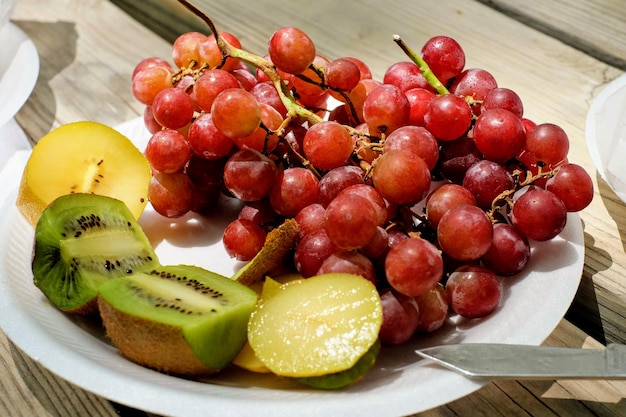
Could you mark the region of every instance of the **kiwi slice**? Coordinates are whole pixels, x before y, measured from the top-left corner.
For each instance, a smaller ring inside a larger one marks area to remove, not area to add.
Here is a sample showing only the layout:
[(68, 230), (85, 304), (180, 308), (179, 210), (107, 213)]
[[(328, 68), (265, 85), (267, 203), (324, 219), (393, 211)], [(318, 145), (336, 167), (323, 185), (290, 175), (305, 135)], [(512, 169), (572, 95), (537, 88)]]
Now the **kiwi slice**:
[(109, 197), (93, 194), (77, 193), (64, 195), (54, 200), (43, 212), (36, 225), (34, 251), (32, 266), (34, 283), (52, 303), (62, 310), (69, 313), (85, 314), (98, 313), (96, 300), (99, 286), (107, 280), (130, 274), (143, 269), (152, 269), (160, 264), (148, 239), (130, 211), (122, 201)]
[(319, 376), (291, 378), (296, 382), (313, 388), (331, 390), (343, 388), (358, 381), (368, 373), (374, 365), (380, 351), (381, 345), (378, 339), (361, 358), (356, 363), (356, 364), (347, 370)]
[(199, 267), (187, 265), (160, 266), (149, 272), (141, 272), (106, 282), (100, 288), (98, 303), (102, 320), (109, 338), (125, 357), (139, 364), (165, 373), (192, 376), (213, 373), (230, 364), (246, 342), (248, 320), (257, 302), (257, 294), (251, 289), (230, 279)]

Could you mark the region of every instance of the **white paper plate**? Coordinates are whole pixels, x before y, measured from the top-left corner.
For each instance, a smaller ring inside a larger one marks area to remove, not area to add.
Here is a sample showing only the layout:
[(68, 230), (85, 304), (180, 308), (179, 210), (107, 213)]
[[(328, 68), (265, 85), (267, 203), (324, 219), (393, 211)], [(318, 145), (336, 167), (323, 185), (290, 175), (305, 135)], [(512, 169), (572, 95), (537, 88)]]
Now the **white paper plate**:
[(25, 33), (10, 21), (0, 32), (0, 42), (2, 49), (0, 56), (0, 127), (16, 114), (29, 97), (36, 83), (39, 72), (39, 57), (35, 46)]
[(626, 153), (626, 73), (608, 84), (594, 100), (587, 115), (586, 126), (586, 137), (588, 149), (591, 158), (601, 176), (619, 197), (626, 202)]
[[(486, 342), (540, 344), (559, 323), (576, 293), (584, 262), (584, 247), (582, 227), (578, 216), (570, 213), (566, 229), (552, 241), (534, 245), (528, 272), (506, 280), (503, 304), (497, 312), (482, 320), (466, 321), (452, 318), (443, 330), (398, 348), (385, 348), (375, 368), (362, 380), (347, 389), (331, 392), (308, 389), (268, 375), (257, 375), (230, 368), (207, 382), (191, 381), (161, 374), (138, 366), (122, 358), (110, 344), (96, 321), (68, 316), (55, 309), (33, 285), (30, 267), (33, 230), (14, 206), (15, 192), (27, 154), (23, 152), (14, 158), (0, 177), (0, 189), (12, 194), (0, 213), (0, 325), (11, 340), (31, 357), (56, 374), (80, 387), (122, 404), (162, 415), (193, 417), (210, 415), (258, 417), (291, 416), (403, 416), (436, 407), (471, 393), (486, 384), (471, 380), (417, 358), (413, 350), (420, 347), (445, 343)], [(221, 225), (212, 223), (213, 219), (187, 218), (171, 223), (148, 212), (141, 220), (163, 263), (191, 262), (229, 275), (237, 266), (224, 254), (221, 242)], [(147, 137), (139, 120), (119, 127), (121, 131), (143, 143)]]

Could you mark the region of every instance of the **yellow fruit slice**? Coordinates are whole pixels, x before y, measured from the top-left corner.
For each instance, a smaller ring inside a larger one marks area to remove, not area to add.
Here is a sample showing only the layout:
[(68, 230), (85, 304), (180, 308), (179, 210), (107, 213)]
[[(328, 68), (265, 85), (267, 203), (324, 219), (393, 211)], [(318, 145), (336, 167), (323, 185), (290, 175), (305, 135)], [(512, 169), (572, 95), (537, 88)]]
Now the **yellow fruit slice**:
[(34, 147), (23, 173), (16, 202), (18, 208), (31, 224), (35, 225), (44, 209), (59, 196), (72, 193), (91, 193), (116, 198), (124, 202), (136, 218), (140, 216), (148, 201), (147, 193), (151, 175), (150, 167), (144, 156), (129, 139), (111, 127), (96, 122), (82, 121), (61, 126), (43, 137)]
[(352, 367), (370, 348), (377, 341), (382, 319), (382, 309), (379, 294), (372, 283), (357, 275), (338, 273), (331, 273), (290, 282), (272, 290), (269, 298), (260, 301), (250, 320), (248, 330), (248, 342), (261, 362), (274, 373), (281, 376), (296, 377), (319, 376), (343, 371)]

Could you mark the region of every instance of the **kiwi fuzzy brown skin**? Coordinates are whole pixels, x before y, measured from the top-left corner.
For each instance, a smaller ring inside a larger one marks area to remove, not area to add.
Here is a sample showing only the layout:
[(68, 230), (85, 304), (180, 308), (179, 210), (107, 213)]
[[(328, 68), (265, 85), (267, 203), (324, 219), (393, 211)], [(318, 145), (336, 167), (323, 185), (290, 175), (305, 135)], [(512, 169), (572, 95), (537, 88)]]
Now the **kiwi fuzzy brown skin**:
[(243, 347), (247, 339), (247, 323), (257, 301), (257, 295), (253, 290), (230, 279), (198, 267), (187, 265), (160, 266), (152, 271), (135, 274), (108, 282), (101, 287), (98, 302), (101, 317), (107, 335), (123, 356), (138, 364), (164, 373), (190, 377), (202, 376), (216, 372), (230, 364)]
[(95, 194), (75, 193), (61, 196), (53, 201), (43, 212), (36, 225), (32, 264), (33, 282), (52, 303), (64, 312), (84, 315), (98, 313), (97, 302), (98, 287), (105, 281), (145, 269), (151, 269), (159, 265), (158, 259), (147, 237), (126, 205), (120, 200)]

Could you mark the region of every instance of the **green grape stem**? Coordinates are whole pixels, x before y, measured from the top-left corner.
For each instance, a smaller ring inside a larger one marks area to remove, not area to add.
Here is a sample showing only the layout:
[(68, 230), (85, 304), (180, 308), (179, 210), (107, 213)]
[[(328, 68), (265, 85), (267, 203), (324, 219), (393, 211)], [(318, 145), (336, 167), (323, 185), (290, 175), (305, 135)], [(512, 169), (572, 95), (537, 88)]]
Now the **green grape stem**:
[(420, 69), (422, 74), (427, 81), (439, 94), (449, 94), (448, 90), (440, 81), (435, 75), (425, 61), (403, 41), (399, 35), (394, 35), (393, 38), (394, 41), (405, 53)]

